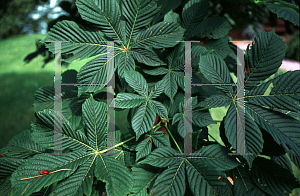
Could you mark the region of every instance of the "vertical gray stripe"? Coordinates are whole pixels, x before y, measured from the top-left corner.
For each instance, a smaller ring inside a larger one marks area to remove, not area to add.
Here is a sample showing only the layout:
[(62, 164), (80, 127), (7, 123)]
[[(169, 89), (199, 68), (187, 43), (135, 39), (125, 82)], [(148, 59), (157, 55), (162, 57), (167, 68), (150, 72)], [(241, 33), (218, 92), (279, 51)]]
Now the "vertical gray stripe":
[(62, 153), (62, 112), (61, 108), (62, 104), (61, 93), (61, 42), (59, 41), (55, 41), (55, 69), (54, 67), (55, 73), (55, 91), (54, 114), (54, 154), (61, 155)]
[[(240, 63), (237, 66), (237, 115), (237, 140), (236, 138), (237, 146), (237, 153), (243, 155), (245, 154), (245, 128), (244, 109), (244, 80), (245, 76), (244, 69), (245, 64), (244, 61), (244, 51), (242, 50), (237, 50), (237, 62), (239, 62), (238, 58), (239, 59), (242, 59)], [(237, 42), (237, 47), (243, 46), (245, 42)]]
[(185, 155), (189, 155), (192, 151), (192, 110), (191, 85), (192, 70), (191, 63), (191, 41), (185, 41), (185, 96), (184, 121), (184, 153)]
[[(115, 131), (115, 125), (114, 110), (114, 106), (110, 107), (108, 105), (114, 101), (115, 78), (114, 69), (114, 41), (108, 41), (107, 44), (107, 61), (108, 59), (107, 68), (107, 126), (108, 124), (107, 131), (107, 148), (112, 147), (115, 145), (114, 135)], [(113, 149), (108, 152), (108, 154), (112, 154), (114, 153), (114, 149)]]

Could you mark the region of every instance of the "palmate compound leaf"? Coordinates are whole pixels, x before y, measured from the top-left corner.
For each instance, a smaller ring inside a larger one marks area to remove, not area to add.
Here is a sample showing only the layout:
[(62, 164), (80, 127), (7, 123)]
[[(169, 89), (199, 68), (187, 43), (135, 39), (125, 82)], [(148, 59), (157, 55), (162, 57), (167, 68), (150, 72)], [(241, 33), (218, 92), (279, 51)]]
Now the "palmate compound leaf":
[(162, 80), (166, 81), (164, 91), (164, 92), (170, 99), (173, 103), (173, 99), (177, 92), (179, 85), (184, 91), (184, 73), (182, 72), (184, 68), (184, 43), (179, 43), (172, 51), (168, 56), (167, 58), (168, 62), (168, 68), (161, 67), (151, 70), (142, 70), (146, 73), (150, 75), (164, 75), (163, 79)]
[[(83, 194), (90, 195), (93, 182), (95, 177), (99, 180), (106, 182), (106, 189), (109, 195), (123, 196), (127, 194), (132, 187), (132, 178), (131, 174), (121, 161), (115, 159), (114, 155), (105, 155), (106, 150), (102, 151), (97, 150), (106, 148), (105, 141), (105, 119), (107, 113), (105, 109), (107, 104), (101, 102), (97, 102), (91, 96), (83, 105), (83, 118), (86, 136), (83, 132), (77, 133), (70, 128), (68, 121), (63, 117), (64, 122), (62, 127), (63, 137), (61, 142), (63, 147), (67, 147), (74, 151), (74, 145), (78, 150), (71, 152), (71, 155), (49, 155), (45, 154), (37, 155), (27, 161), (16, 170), (12, 176), (12, 183), (17, 189), (16, 195), (28, 195), (54, 183), (60, 181), (53, 191), (51, 195), (70, 195), (74, 196)], [(47, 111), (37, 113), (38, 118), (34, 128), (35, 134), (44, 134), (53, 135), (53, 114), (51, 115), (51, 111)], [(39, 176), (39, 171), (44, 171), (45, 169), (49, 171), (48, 175)], [(64, 139), (64, 136), (70, 140), (73, 142), (70, 142)], [(59, 170), (61, 169), (73, 169), (71, 170)], [(44, 143), (40, 141), (41, 145)], [(22, 180), (20, 178), (27, 178)], [(102, 112), (96, 112), (100, 110)], [(89, 115), (94, 114), (94, 116)]]
[(147, 82), (141, 74), (135, 71), (131, 70), (125, 70), (125, 79), (128, 83), (135, 91), (139, 93), (139, 95), (128, 93), (119, 93), (115, 99), (114, 102), (116, 108), (133, 108), (138, 107), (133, 117), (131, 122), (133, 130), (136, 134), (136, 140), (138, 140), (140, 136), (144, 133), (148, 132), (152, 127), (155, 120), (156, 113), (164, 118), (168, 119), (168, 114), (166, 109), (164, 105), (157, 101), (152, 100), (161, 94), (163, 90), (164, 84), (164, 80), (157, 83), (151, 91), (149, 95)]
[(251, 49), (249, 49), (249, 44), (246, 51), (245, 60), (249, 68), (249, 77), (247, 74), (245, 77), (245, 89), (250, 90), (260, 84), (260, 82), (266, 79), (276, 72), (281, 65), (285, 55), (286, 47), (283, 39), (275, 34), (275, 29), (269, 32), (264, 32), (258, 33), (254, 40), (252, 44)]
[(138, 164), (150, 164), (150, 165), (162, 168), (169, 167), (159, 175), (155, 181), (152, 192), (153, 195), (174, 195), (183, 196), (187, 187), (185, 182), (186, 176), (188, 183), (193, 195), (201, 195), (206, 196), (217, 193), (214, 187), (224, 185), (224, 183), (218, 180), (220, 176), (225, 177), (224, 171), (232, 169), (241, 164), (236, 161), (236, 159), (228, 155), (229, 150), (224, 147), (217, 144), (206, 146), (189, 156), (181, 155), (176, 155), (177, 151), (169, 147), (163, 147), (155, 149), (148, 157)]
[[(100, 0), (78, 0), (76, 3), (80, 14), (83, 19), (93, 24), (98, 29), (88, 29), (73, 22), (67, 21), (58, 22), (55, 27), (51, 29), (49, 34), (44, 41), (54, 40), (59, 41), (69, 41), (62, 43), (62, 53), (73, 56), (66, 61), (79, 60), (97, 55), (99, 56), (82, 67), (78, 75), (78, 82), (88, 84), (103, 84), (103, 86), (99, 85), (95, 86), (79, 86), (79, 97), (82, 92), (94, 92), (101, 89), (110, 80), (110, 76), (106, 81), (106, 70), (109, 63), (116, 57), (118, 72), (120, 79), (124, 79), (124, 70), (134, 70), (135, 66), (134, 59), (147, 65), (154, 66), (164, 64), (153, 51), (145, 49), (144, 46), (149, 46), (154, 44), (156, 48), (173, 47), (178, 43), (177, 40), (181, 40), (185, 29), (179, 27), (174, 23), (160, 23), (156, 26), (151, 26), (151, 32), (145, 32), (148, 30), (141, 28), (148, 24), (149, 20), (154, 14), (147, 9), (154, 3), (149, 1), (147, 5), (143, 0), (124, 2), (133, 5), (133, 9), (128, 9), (124, 14), (125, 21), (120, 21), (121, 13), (119, 5), (120, 1)], [(111, 55), (107, 48), (113, 48), (114, 52), (114, 56), (110, 58), (105, 57)], [(53, 53), (55, 49), (54, 42), (47, 45)], [(127, 29), (122, 30), (120, 22), (127, 24)], [(115, 42), (114, 46), (109, 45), (106, 41), (112, 41), (112, 38)], [(131, 39), (127, 44), (126, 37), (130, 37)], [(147, 10), (147, 13), (139, 12), (142, 10)], [(111, 65), (109, 70), (113, 70)], [(126, 59), (126, 61), (120, 60), (121, 59)]]

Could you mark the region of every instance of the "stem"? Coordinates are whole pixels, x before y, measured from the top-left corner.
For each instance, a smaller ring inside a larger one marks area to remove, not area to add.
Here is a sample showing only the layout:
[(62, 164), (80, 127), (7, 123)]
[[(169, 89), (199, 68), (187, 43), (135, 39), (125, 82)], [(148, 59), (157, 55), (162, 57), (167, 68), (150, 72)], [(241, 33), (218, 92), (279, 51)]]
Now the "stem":
[(132, 137), (128, 139), (123, 142), (120, 143), (105, 150), (100, 151), (99, 153), (104, 153), (110, 150), (122, 145), (131, 140), (135, 138), (135, 136)]
[(182, 153), (182, 152), (175, 139), (171, 133), (167, 126), (167, 125), (168, 124), (164, 125), (167, 130), (169, 134), (172, 138), (180, 153)]

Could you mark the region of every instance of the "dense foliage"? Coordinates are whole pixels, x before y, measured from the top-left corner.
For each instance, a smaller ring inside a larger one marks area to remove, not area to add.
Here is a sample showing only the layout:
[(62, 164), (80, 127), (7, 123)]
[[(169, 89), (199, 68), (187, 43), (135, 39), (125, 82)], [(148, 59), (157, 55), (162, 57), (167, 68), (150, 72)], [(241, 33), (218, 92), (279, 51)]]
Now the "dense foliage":
[[(87, 27), (71, 21), (59, 21), (50, 31), (45, 40), (68, 41), (61, 44), (64, 61), (69, 62), (91, 58), (79, 71), (69, 70), (62, 74), (62, 83), (92, 84), (88, 86), (62, 86), (62, 145), (63, 155), (44, 154), (54, 151), (54, 110), (53, 87), (42, 87), (36, 92), (34, 106), (36, 121), (32, 123), (32, 131), (27, 130), (13, 138), (5, 148), (1, 149), (0, 176), (0, 195), (101, 195), (106, 192), (109, 196), (141, 195), (167, 195), (171, 196), (198, 195), (288, 195), (295, 188), (300, 187), (299, 183), (292, 173), (289, 158), (300, 169), (300, 122), (295, 118), (299, 116), (300, 87), (299, 70), (277, 75), (273, 79), (266, 81), (269, 77), (277, 72), (285, 55), (286, 48), (283, 40), (272, 31), (259, 33), (245, 53), (245, 88), (241, 89), (228, 85), (219, 85), (208, 87), (193, 87), (191, 103), (192, 113), (192, 154), (181, 154), (184, 150), (185, 125), (187, 102), (184, 97), (185, 87), (185, 43), (175, 41), (187, 41), (200, 36), (201, 42), (192, 43), (192, 69), (193, 83), (233, 83), (232, 71), (237, 76), (235, 55), (238, 48), (229, 43), (228, 32), (232, 26), (221, 16), (208, 16), (210, 4), (209, 0), (192, 0), (185, 2), (181, 13), (172, 12), (181, 4), (181, 0), (77, 0), (76, 5), (82, 18), (91, 26)], [(129, 132), (122, 132), (116, 127), (114, 153), (109, 155), (106, 142), (107, 110), (108, 105), (115, 107), (117, 111), (129, 108), (128, 122), (130, 123)], [(253, 155), (228, 155), (236, 152), (237, 144), (236, 134), (238, 106), (242, 103), (237, 96), (243, 89), (245, 93), (245, 151)], [(279, 16), (289, 20), (299, 26), (299, 7), (279, 0), (273, 1), (252, 1), (252, 3), (264, 3)], [(216, 124), (208, 109), (222, 106), (230, 107), (220, 126), (220, 135), (225, 145), (207, 139), (207, 125)], [(116, 86), (114, 103), (106, 100), (107, 86), (94, 84), (107, 84), (113, 76), (107, 75), (108, 65), (113, 58), (107, 58), (107, 41), (120, 41), (114, 43), (115, 79)], [(53, 54), (55, 50), (54, 43), (48, 43), (47, 47)]]

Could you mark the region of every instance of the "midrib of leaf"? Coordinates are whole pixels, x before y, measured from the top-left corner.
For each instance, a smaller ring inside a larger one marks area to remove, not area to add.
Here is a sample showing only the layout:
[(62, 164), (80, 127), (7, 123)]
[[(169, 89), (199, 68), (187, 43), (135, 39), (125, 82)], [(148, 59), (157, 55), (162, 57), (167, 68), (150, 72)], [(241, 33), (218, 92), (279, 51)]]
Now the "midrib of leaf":
[[(180, 164), (179, 167), (178, 167), (176, 172), (170, 185), (170, 187), (168, 192), (172, 191), (170, 190), (175, 180), (175, 176), (176, 177), (178, 172), (181, 167), (181, 166), (184, 162), (184, 159), (183, 159)], [(184, 171), (184, 168), (183, 169)]]
[(63, 134), (65, 133), (62, 133), (63, 135), (70, 138), (71, 139), (89, 148), (94, 151), (95, 151), (95, 149), (84, 143), (75, 139), (76, 138), (69, 137), (70, 136)]
[(249, 190), (243, 178), (243, 176), (242, 176), (238, 167), (236, 167), (237, 170), (240, 176), (245, 187), (248, 193)]
[[(101, 13), (103, 12), (100, 12), (102, 16), (103, 16), (110, 26), (114, 32), (117, 36), (119, 40), (122, 44), (125, 49), (125, 46), (120, 38), (118, 34), (115, 30), (111, 24), (108, 20), (106, 16), (103, 14)], [(98, 8), (96, 4), (94, 3), (96, 6)]]
[(140, 7), (141, 0), (139, 2), (139, 3), (135, 18), (131, 32), (130, 36), (127, 46), (128, 49), (131, 39), (132, 35), (135, 25), (138, 14)]
[[(280, 129), (277, 128), (272, 125), (274, 124), (269, 123), (269, 121), (260, 115), (248, 106), (246, 105), (245, 104), (246, 107), (257, 115), (261, 118), (276, 130), (282, 134), (285, 135), (285, 133), (281, 132)], [(288, 136), (287, 139), (293, 143), (294, 143), (296, 142), (292, 141)]]
[[(197, 171), (199, 170), (195, 168), (191, 162), (187, 159), (186, 158), (186, 162), (200, 175), (200, 177), (201, 175), (204, 180), (205, 178), (202, 174)], [(215, 188), (211, 186), (210, 188), (212, 189), (216, 192), (218, 192)], [(191, 158), (193, 157), (188, 157)]]

